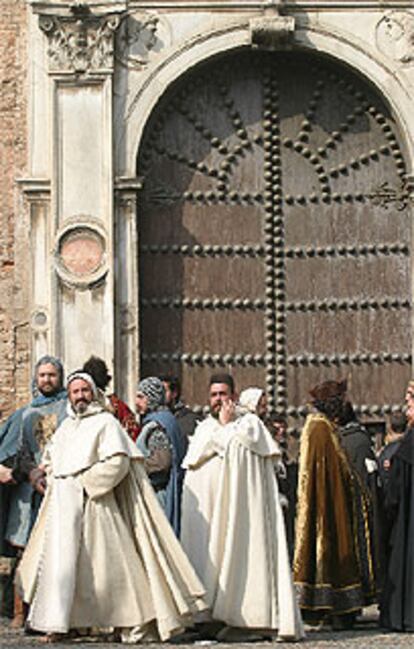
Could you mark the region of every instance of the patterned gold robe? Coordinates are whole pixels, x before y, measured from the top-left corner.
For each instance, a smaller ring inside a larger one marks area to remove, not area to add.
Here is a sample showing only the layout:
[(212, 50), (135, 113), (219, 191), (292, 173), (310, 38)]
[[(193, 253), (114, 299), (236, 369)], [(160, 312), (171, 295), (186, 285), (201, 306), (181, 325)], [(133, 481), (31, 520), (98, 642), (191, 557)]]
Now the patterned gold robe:
[(299, 597), (299, 605), (303, 610), (319, 611), (321, 619), (327, 614), (340, 615), (356, 611), (375, 599), (375, 576), (370, 518), (370, 503), (369, 498), (357, 476), (352, 470), (332, 422), (320, 412), (307, 417), (301, 438), (298, 490), (298, 506), (296, 524), (296, 543), (294, 561), (294, 579)]

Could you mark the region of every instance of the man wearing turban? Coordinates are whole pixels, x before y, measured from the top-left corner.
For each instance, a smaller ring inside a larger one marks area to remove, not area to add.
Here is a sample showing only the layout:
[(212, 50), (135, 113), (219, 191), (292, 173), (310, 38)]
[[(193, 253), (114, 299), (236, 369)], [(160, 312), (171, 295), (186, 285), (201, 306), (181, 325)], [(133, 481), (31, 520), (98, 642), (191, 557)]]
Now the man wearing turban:
[(143, 464), (144, 458), (117, 420), (97, 400), (97, 389), (91, 377), (80, 370), (68, 378), (68, 416), (56, 432), (46, 449), (43, 459), (47, 474), (47, 487), (41, 510), (18, 571), (18, 582), (30, 607), (28, 622), (33, 629), (45, 632), (52, 641), (56, 635), (83, 628), (106, 629), (110, 627), (120, 630), (124, 640), (131, 642), (147, 639), (165, 640), (183, 631), (184, 626), (191, 622), (192, 614), (204, 608), (203, 589), (182, 550), (149, 483)]
[(318, 385), (310, 392), (314, 410), (307, 418), (301, 436), (294, 563), (294, 578), (299, 596), (299, 604), (305, 619), (311, 623), (328, 623), (338, 630), (352, 626), (357, 612), (364, 606), (375, 601), (376, 591), (371, 504), (369, 496), (357, 472), (353, 470), (345, 451), (341, 446), (338, 428), (344, 406), (347, 387), (346, 382), (328, 381)]
[(157, 494), (159, 500), (177, 536), (180, 536), (181, 514), (181, 500), (184, 471), (181, 465), (187, 449), (187, 439), (182, 432), (176, 419), (167, 406), (165, 388), (162, 381), (157, 377), (146, 377), (137, 384), (136, 403), (136, 408), (141, 417), (142, 430), (137, 440), (137, 446), (146, 458), (145, 465), (151, 482)]

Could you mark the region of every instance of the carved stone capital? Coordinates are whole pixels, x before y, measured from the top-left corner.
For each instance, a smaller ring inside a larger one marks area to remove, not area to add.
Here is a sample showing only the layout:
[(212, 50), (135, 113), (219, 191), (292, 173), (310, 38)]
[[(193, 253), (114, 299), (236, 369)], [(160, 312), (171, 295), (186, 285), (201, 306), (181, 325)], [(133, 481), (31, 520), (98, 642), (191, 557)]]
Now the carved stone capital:
[(39, 14), (39, 27), (48, 37), (48, 46), (49, 66), (51, 72), (68, 72), (72, 73), (103, 72), (112, 71), (114, 60), (114, 35), (120, 23), (120, 14), (94, 15), (87, 5), (74, 5), (71, 9), (70, 15), (61, 15)]
[(249, 21), (251, 41), (252, 48), (268, 49), (270, 50), (279, 48), (282, 46), (286, 46), (292, 39), (295, 27), (295, 21), (294, 17), (286, 16), (269, 16), (265, 15), (258, 18), (254, 18)]

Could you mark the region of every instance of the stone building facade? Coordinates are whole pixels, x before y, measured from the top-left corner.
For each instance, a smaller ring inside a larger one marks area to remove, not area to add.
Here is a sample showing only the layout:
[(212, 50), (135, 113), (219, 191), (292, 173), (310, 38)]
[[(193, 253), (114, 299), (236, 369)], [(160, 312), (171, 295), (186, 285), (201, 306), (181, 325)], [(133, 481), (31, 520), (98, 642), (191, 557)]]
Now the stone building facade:
[(365, 414), (378, 415), (396, 408), (412, 363), (411, 286), (411, 218), (413, 187), (414, 12), (411, 1), (380, 0), (84, 0), (3, 0), (0, 10), (2, 45), (1, 144), (2, 209), (1, 282), (1, 407), (6, 414), (27, 395), (31, 366), (46, 350), (62, 357), (68, 370), (77, 368), (92, 352), (105, 358), (114, 369), (117, 390), (131, 402), (139, 373), (174, 371), (182, 376), (189, 401), (201, 403), (207, 375), (214, 369), (234, 370), (240, 386), (259, 382), (266, 387), (271, 407), (296, 417), (301, 414), (307, 386), (324, 376), (349, 376), (354, 396)]

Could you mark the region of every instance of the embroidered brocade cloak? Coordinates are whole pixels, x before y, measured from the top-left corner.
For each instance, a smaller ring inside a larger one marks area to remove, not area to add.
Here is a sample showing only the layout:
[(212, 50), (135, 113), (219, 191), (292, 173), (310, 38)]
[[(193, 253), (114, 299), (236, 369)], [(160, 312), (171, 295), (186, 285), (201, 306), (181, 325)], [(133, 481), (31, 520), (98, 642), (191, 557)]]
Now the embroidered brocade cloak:
[(327, 417), (319, 412), (308, 416), (301, 437), (301, 443), (298, 488), (298, 504), (296, 524), (296, 543), (294, 561), (294, 579), (299, 597), (299, 604), (302, 609), (321, 612), (321, 619), (325, 613), (339, 615), (356, 611), (373, 601), (376, 593), (371, 524), (370, 520), (371, 506), (368, 495), (357, 476), (352, 470), (346, 455), (342, 448), (334, 426)]

